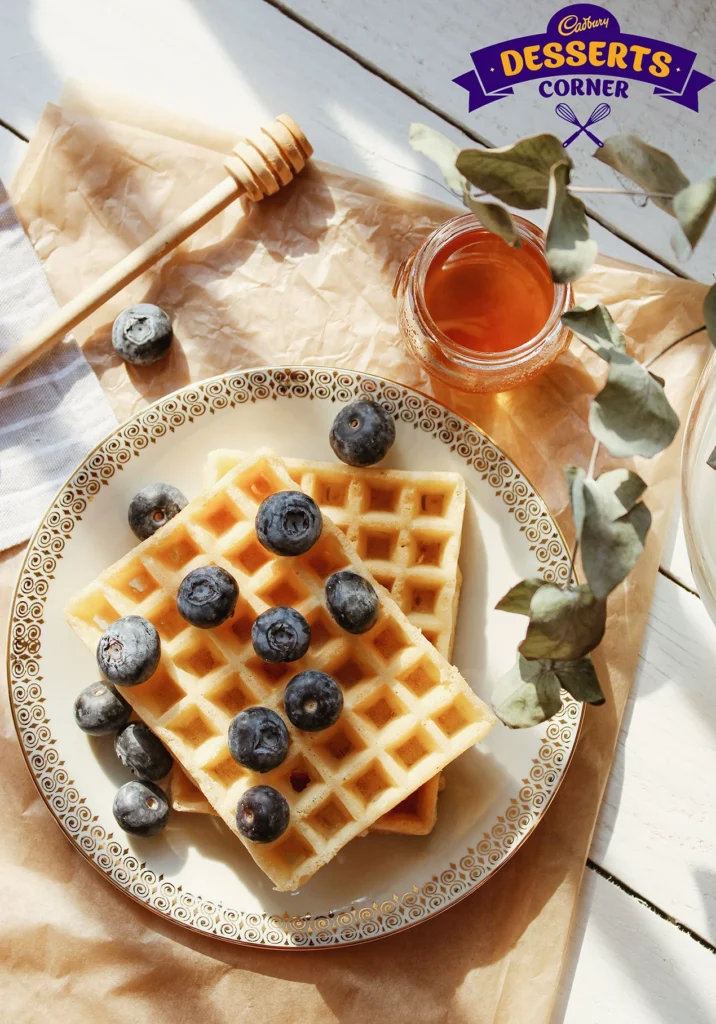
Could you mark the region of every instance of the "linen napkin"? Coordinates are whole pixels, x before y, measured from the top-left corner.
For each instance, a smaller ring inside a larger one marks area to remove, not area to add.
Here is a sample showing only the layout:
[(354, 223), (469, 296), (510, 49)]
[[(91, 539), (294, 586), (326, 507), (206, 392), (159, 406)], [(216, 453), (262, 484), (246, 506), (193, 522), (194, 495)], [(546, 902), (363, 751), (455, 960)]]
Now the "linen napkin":
[[(116, 419), (96, 377), (75, 341), (70, 339), (59, 344), (0, 390), (0, 551), (28, 539), (52, 497), (85, 454), (116, 425)], [(41, 264), (17, 217), (0, 181), (0, 353), (4, 353), (58, 308)]]

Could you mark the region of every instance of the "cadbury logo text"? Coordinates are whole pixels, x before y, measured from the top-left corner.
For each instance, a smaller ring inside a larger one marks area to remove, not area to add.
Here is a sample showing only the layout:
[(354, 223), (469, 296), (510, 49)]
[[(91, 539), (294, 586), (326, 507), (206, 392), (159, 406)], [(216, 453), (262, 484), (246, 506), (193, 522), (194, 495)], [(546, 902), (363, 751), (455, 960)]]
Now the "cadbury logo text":
[(609, 23), (609, 18), (593, 19), (588, 16), (581, 20), (575, 15), (569, 15), (560, 20), (558, 27), (558, 33), (563, 36), (573, 35), (579, 32), (601, 27), (608, 27)]

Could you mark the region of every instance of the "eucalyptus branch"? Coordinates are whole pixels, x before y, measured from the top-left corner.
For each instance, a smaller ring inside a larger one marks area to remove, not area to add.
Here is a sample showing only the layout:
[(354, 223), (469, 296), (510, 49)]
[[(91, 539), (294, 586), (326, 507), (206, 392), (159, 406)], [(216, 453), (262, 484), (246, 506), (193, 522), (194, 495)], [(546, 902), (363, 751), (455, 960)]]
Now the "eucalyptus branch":
[[(607, 381), (592, 402), (588, 421), (593, 443), (587, 469), (571, 466), (565, 469), (575, 531), (566, 584), (555, 584), (536, 576), (519, 582), (498, 602), (497, 609), (529, 617), (526, 635), (519, 647), (518, 664), (497, 683), (492, 704), (500, 720), (514, 728), (530, 727), (554, 716), (561, 706), (560, 687), (569, 691), (576, 699), (595, 704), (605, 702), (590, 655), (605, 635), (608, 596), (622, 583), (643, 553), (651, 523), (651, 512), (641, 499), (647, 483), (631, 468), (619, 467), (597, 474), (598, 455), (602, 446), (615, 458), (641, 456), (649, 459), (669, 446), (678, 432), (679, 420), (667, 399), (661, 379), (650, 373), (646, 367), (680, 342), (705, 329), (701, 326), (674, 340), (643, 364), (628, 354), (626, 338), (604, 305), (588, 308), (576, 307), (562, 315), (561, 322), (609, 366)], [(581, 556), (585, 582), (577, 586), (574, 581), (577, 556)]]
[[(512, 729), (537, 725), (560, 712), (562, 687), (578, 700), (594, 704), (605, 703), (590, 655), (604, 637), (608, 596), (624, 581), (643, 553), (652, 517), (642, 497), (647, 483), (631, 468), (618, 466), (595, 475), (601, 446), (614, 458), (654, 458), (672, 443), (679, 429), (679, 417), (669, 403), (661, 378), (648, 368), (683, 341), (706, 330), (716, 347), (716, 284), (705, 297), (704, 324), (683, 334), (641, 363), (627, 352), (626, 339), (605, 306), (575, 307), (562, 315), (561, 322), (609, 366), (606, 382), (590, 404), (588, 423), (594, 441), (587, 468), (565, 467), (575, 531), (566, 586), (537, 575), (517, 582), (497, 604), (498, 610), (528, 617), (528, 625), (515, 666), (496, 684), (492, 704), (499, 718)], [(598, 250), (590, 236), (586, 208), (578, 195), (628, 196), (650, 201), (680, 225), (673, 242), (679, 258), (697, 245), (716, 209), (716, 174), (709, 170), (704, 178), (691, 183), (672, 157), (632, 135), (614, 135), (593, 156), (625, 179), (631, 188), (570, 184), (574, 163), (555, 134), (537, 134), (498, 149), (463, 148), (424, 125), (411, 127), (411, 145), (437, 163), (452, 194), (459, 195), (483, 226), (511, 246), (519, 245), (519, 231), (508, 206), (522, 211), (546, 209), (544, 229), (545, 251), (553, 282), (563, 284), (577, 280), (592, 266)], [(586, 582), (574, 584), (576, 561), (579, 556)], [(709, 463), (716, 468), (716, 449)]]
[(705, 324), (690, 331), (671, 342), (663, 349), (642, 363), (647, 370), (655, 362), (664, 355), (683, 341), (707, 329)]
[(620, 189), (609, 187), (587, 186), (574, 186), (570, 185), (568, 190), (572, 193), (579, 194), (603, 194), (633, 196), (638, 196), (644, 198), (652, 198), (673, 199), (673, 193), (639, 190)]
[(566, 584), (566, 587), (569, 588), (573, 582), (574, 578), (575, 564), (579, 549), (579, 538), (575, 536), (575, 540), (571, 551), (569, 572)]
[[(696, 247), (716, 209), (716, 174), (709, 170), (701, 180), (689, 181), (672, 156), (644, 142), (637, 135), (612, 135), (592, 156), (626, 180), (627, 188), (570, 183), (575, 164), (556, 135), (543, 133), (521, 139), (507, 147), (461, 149), (457, 144), (424, 125), (412, 125), (410, 138), (412, 146), (436, 162), (452, 192), (463, 192), (463, 201), (487, 230), (501, 237), (510, 247), (519, 245), (519, 234), (509, 209), (488, 199), (494, 197), (519, 210), (546, 208), (545, 247), (553, 281), (564, 284), (578, 279), (595, 261), (597, 246), (590, 237), (586, 210), (579, 195), (630, 196), (649, 201), (677, 221), (680, 230), (673, 234), (672, 243), (679, 260)], [(716, 324), (706, 311), (705, 316), (712, 341), (716, 344)]]
[[(673, 193), (623, 189), (609, 187), (589, 186), (575, 186), (570, 184), (566, 190), (572, 194), (606, 194), (611, 195), (634, 196), (645, 198), (674, 199)], [(471, 197), (479, 199), (489, 196), (498, 197), (511, 194), (515, 189), (500, 189), (490, 192), (470, 192)], [(532, 185), (531, 191), (542, 191), (546, 194), (548, 190), (548, 186), (541, 187)]]
[(587, 472), (587, 479), (593, 480), (598, 456), (599, 449), (601, 445), (600, 441), (595, 439), (591, 454)]
[[(593, 480), (599, 451), (601, 445), (600, 441), (595, 440), (593, 446), (587, 470), (587, 479)], [(570, 558), (570, 567), (566, 587), (570, 587), (574, 578), (575, 565), (577, 556), (579, 549), (579, 537), (575, 537)]]
[[(643, 366), (646, 370), (662, 356), (685, 340), (705, 330), (705, 325), (701, 325), (677, 338), (668, 344), (661, 350), (644, 361)], [(601, 443), (598, 439), (595, 439), (592, 449), (585, 480), (594, 480), (597, 460)], [(579, 549), (579, 538), (576, 537), (571, 553), (569, 573), (566, 586), (570, 587), (573, 581), (576, 560)]]

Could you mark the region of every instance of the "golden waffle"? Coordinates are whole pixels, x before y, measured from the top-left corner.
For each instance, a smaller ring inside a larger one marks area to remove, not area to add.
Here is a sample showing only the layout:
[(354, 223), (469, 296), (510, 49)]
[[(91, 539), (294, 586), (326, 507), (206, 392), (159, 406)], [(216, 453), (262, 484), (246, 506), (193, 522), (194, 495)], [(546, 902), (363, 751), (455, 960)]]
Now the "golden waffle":
[[(288, 458), (283, 461), (293, 481), (314, 499), (321, 509), (345, 534), (376, 580), (385, 587), (405, 614), (447, 660), (451, 658), (460, 586), (458, 563), (465, 506), (465, 484), (460, 474), (440, 472), (414, 472), (380, 469), (358, 469), (339, 463), (323, 463)], [(209, 453), (205, 466), (203, 486), (208, 489), (245, 457), (243, 452), (221, 449)]]
[[(399, 606), (447, 659), (451, 660), (461, 581), (458, 560), (465, 503), (465, 486), (460, 474), (433, 472), (418, 473), (395, 470), (358, 469), (342, 465), (285, 458), (290, 476), (344, 532), (355, 545), (362, 543), (363, 559), (377, 580), (387, 586)], [(427, 835), (435, 825), (437, 814), (438, 779), (431, 781), (381, 818), (371, 831), (416, 835)], [(172, 774), (171, 799), (174, 810), (213, 814), (212, 807), (178, 766)], [(209, 452), (204, 469), (204, 486), (207, 490), (246, 456), (240, 451), (222, 449)], [(413, 515), (415, 489), (435, 500), (435, 494), (444, 498), (438, 525), (428, 527)], [(395, 537), (387, 558), (367, 558), (366, 553), (382, 546), (385, 538)], [(418, 562), (411, 564), (417, 553)]]
[[(280, 459), (265, 451), (246, 458), (150, 538), (112, 566), (68, 605), (68, 621), (92, 650), (109, 622), (132, 612), (153, 621), (162, 638), (162, 659), (151, 680), (122, 692), (167, 747), (280, 891), (295, 890), (348, 843), (488, 733), (496, 720), (489, 709), (401, 611), (387, 592), (379, 589), (380, 613), (376, 625), (360, 638), (343, 632), (331, 620), (324, 603), (324, 581), (331, 573), (348, 566), (373, 581), (341, 531), (326, 517), (318, 543), (298, 558), (275, 557), (258, 543), (253, 525), (259, 503), (272, 492), (296, 488)], [(338, 723), (318, 733), (301, 733), (287, 723), (291, 740), (289, 755), (281, 767), (259, 776), (233, 761), (226, 740), (230, 720), (243, 707), (259, 704), (281, 711), (284, 685), (294, 673), (311, 668), (327, 671), (343, 685), (345, 705)], [(237, 580), (241, 596), (232, 619), (214, 630), (192, 628), (178, 614), (175, 598), (181, 580), (192, 569), (211, 562), (226, 568)], [(255, 656), (250, 643), (250, 624), (267, 607), (286, 604), (299, 609), (312, 627), (312, 644), (304, 658), (290, 666), (266, 664)], [(234, 813), (242, 792), (256, 784), (269, 784), (283, 793), (292, 810), (289, 829), (274, 843), (256, 845), (239, 836)], [(414, 515), (431, 520), (420, 493), (415, 492)]]
[[(439, 792), (444, 788), (443, 774), (438, 774), (422, 785), (397, 805), (377, 820), (369, 830), (372, 833), (395, 833), (415, 835), (428, 834), (434, 826), (437, 819), (437, 801)], [(179, 765), (175, 763), (171, 778), (171, 800), (173, 809), (177, 811), (216, 815), (214, 809), (199, 789)]]
[[(438, 795), (444, 788), (444, 780), (442, 774), (438, 773), (403, 800), (380, 817), (367, 831), (374, 833), (416, 835), (428, 835), (436, 825)], [(171, 804), (173, 809), (179, 812), (189, 812), (216, 815), (217, 813), (207, 799), (179, 765), (175, 761), (171, 777)]]

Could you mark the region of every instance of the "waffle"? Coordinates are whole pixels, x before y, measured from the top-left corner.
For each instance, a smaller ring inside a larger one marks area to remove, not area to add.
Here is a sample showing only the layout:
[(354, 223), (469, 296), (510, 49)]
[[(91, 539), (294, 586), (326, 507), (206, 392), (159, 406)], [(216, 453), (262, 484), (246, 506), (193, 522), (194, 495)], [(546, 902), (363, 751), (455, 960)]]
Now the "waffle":
[[(394, 470), (357, 469), (337, 464), (290, 459), (283, 460), (293, 480), (316, 500), (322, 509), (355, 545), (362, 544), (363, 559), (379, 582), (391, 591), (397, 604), (447, 659), (451, 660), (461, 581), (458, 559), (465, 503), (465, 484), (459, 474), (431, 472), (416, 473)], [(431, 781), (381, 818), (371, 831), (416, 835), (427, 835), (436, 824), (438, 784)], [(174, 810), (212, 814), (212, 807), (178, 767), (172, 775), (171, 798)], [(205, 466), (203, 483), (207, 490), (246, 456), (240, 451), (222, 449), (209, 452)], [(415, 491), (443, 497), (439, 526), (428, 529), (413, 515)], [(398, 538), (390, 544), (389, 559), (365, 557), (386, 537)], [(416, 553), (423, 560), (411, 565)]]
[[(331, 619), (324, 604), (323, 581), (338, 569), (351, 567), (372, 581), (371, 575), (339, 529), (326, 517), (318, 543), (298, 558), (275, 557), (259, 544), (254, 530), (255, 510), (268, 493), (296, 487), (280, 460), (268, 451), (247, 457), (151, 537), (103, 573), (70, 603), (66, 617), (93, 651), (104, 628), (118, 617), (135, 612), (153, 621), (163, 639), (160, 666), (147, 682), (122, 692), (167, 747), (280, 892), (296, 890), (345, 846), (489, 732), (496, 720), (489, 709), (401, 611), (386, 591), (379, 590), (380, 611), (376, 626), (359, 638), (342, 632)], [(335, 726), (317, 733), (301, 733), (287, 723), (291, 741), (288, 758), (275, 770), (259, 775), (240, 766), (230, 756), (226, 736), (231, 718), (244, 707), (258, 703), (280, 711), (284, 685), (294, 673), (311, 668), (327, 671), (344, 686), (344, 711)], [(181, 580), (192, 569), (212, 562), (224, 567), (236, 577), (241, 595), (232, 619), (210, 632), (189, 626), (177, 612), (175, 598)], [(290, 666), (266, 664), (255, 656), (250, 643), (250, 624), (266, 607), (285, 604), (298, 608), (312, 626), (312, 644), (304, 658)], [(238, 834), (234, 813), (242, 792), (256, 784), (268, 784), (282, 792), (290, 804), (290, 828), (272, 844), (252, 844)], [(432, 506), (416, 493), (414, 513), (430, 525)]]
[[(321, 509), (345, 534), (376, 580), (385, 587), (405, 614), (447, 660), (451, 658), (460, 586), (458, 562), (465, 505), (465, 484), (460, 474), (353, 468), (343, 464), (283, 459), (293, 481), (314, 499)], [(209, 452), (204, 471), (204, 488), (210, 488), (245, 456), (242, 452), (221, 449)], [(419, 509), (416, 517), (416, 493), (419, 497)]]
[[(434, 826), (437, 818), (437, 801), (439, 792), (444, 788), (444, 780), (441, 773), (422, 785), (397, 805), (376, 821), (369, 831), (373, 833), (394, 833), (418, 835), (428, 834)], [(171, 799), (173, 809), (177, 811), (216, 815), (214, 809), (199, 789), (179, 765), (175, 764), (171, 779)]]
[[(439, 793), (444, 789), (444, 780), (439, 772), (438, 774), (420, 786), (407, 797), (380, 817), (367, 831), (374, 833), (413, 835), (426, 835), (431, 832), (437, 822), (437, 802)], [(173, 809), (179, 812), (188, 812), (215, 815), (218, 814), (199, 789), (175, 761), (171, 777), (171, 804)]]

